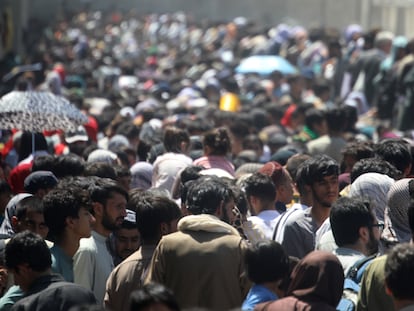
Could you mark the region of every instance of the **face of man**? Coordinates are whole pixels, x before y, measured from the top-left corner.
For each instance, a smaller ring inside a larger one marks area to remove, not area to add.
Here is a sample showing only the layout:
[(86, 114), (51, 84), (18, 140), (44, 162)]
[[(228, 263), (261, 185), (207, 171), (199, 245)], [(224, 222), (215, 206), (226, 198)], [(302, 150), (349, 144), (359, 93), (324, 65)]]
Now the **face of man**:
[(313, 206), (319, 206), (323, 207), (330, 208), (333, 203), (337, 200), (339, 191), (338, 182), (338, 175), (331, 175), (329, 176), (325, 176), (322, 180), (314, 182), (311, 187), (313, 198)]
[(102, 222), (102, 226), (106, 229), (112, 231), (117, 229), (121, 226), (123, 221), (127, 214), (126, 209), (127, 200), (122, 194), (118, 193), (113, 193), (111, 197), (107, 201), (103, 209)]
[(127, 229), (125, 228), (121, 228), (116, 231), (115, 238), (115, 249), (117, 254), (122, 260), (128, 257), (139, 248), (140, 244), (140, 235), (137, 228)]
[(91, 234), (92, 226), (95, 221), (95, 220), (94, 216), (90, 213), (88, 209), (84, 207), (81, 207), (78, 214), (78, 218), (73, 218), (74, 224), (74, 229), (78, 234), (80, 238), (87, 238), (91, 236)]
[(28, 230), (34, 233), (38, 234), (44, 239), (46, 238), (49, 230), (45, 222), (43, 213), (37, 212), (30, 208), (28, 208), (25, 215), (22, 219), (17, 220), (17, 219), (14, 220), (15, 224), (15, 229), (16, 233), (21, 231)]
[(378, 252), (380, 236), (381, 236), (381, 229), (377, 226), (378, 222), (376, 219), (374, 222), (374, 226), (368, 228), (369, 232), (369, 238), (366, 244), (366, 248), (368, 252), (368, 255), (372, 255)]

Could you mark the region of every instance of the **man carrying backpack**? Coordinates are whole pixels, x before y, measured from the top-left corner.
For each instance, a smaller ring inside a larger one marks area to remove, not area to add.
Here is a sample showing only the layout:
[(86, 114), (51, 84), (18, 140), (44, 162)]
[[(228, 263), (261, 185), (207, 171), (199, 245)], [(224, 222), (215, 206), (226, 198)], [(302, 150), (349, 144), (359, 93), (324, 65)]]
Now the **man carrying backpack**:
[(357, 300), (360, 288), (359, 284), (364, 270), (378, 252), (378, 248), (381, 231), (384, 225), (378, 222), (368, 202), (359, 198), (341, 197), (332, 206), (330, 216), (331, 229), (336, 243), (338, 247), (334, 252), (343, 266), (345, 276), (344, 289), (342, 298), (336, 310), (356, 310)]
[(378, 222), (368, 202), (364, 202), (361, 198), (340, 197), (332, 206), (330, 216), (331, 229), (336, 243), (338, 247), (334, 252), (340, 261), (344, 269), (345, 276), (347, 276), (349, 270), (355, 263), (366, 257), (377, 253), (381, 231), (385, 225)]

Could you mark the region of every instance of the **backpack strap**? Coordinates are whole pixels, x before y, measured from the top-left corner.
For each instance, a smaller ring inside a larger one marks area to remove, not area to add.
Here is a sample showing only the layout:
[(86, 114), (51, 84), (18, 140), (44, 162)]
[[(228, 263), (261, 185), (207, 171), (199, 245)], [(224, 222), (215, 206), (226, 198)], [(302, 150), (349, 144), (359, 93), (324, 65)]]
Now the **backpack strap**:
[(373, 254), (375, 255), (368, 256), (361, 259), (354, 263), (354, 264), (348, 271), (345, 277), (350, 279), (357, 283), (359, 283), (359, 277), (365, 269), (370, 261), (372, 261), (377, 255), (378, 254)]

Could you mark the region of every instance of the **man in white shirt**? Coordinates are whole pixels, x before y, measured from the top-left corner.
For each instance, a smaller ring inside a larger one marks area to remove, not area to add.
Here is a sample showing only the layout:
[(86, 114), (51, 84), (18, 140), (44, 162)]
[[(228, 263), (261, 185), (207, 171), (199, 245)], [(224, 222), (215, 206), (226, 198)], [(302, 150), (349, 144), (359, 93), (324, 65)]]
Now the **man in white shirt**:
[(263, 232), (266, 239), (272, 239), (276, 218), (281, 214), (275, 209), (276, 193), (274, 184), (271, 178), (264, 174), (257, 172), (247, 178), (244, 182), (244, 186), (247, 198), (251, 208), (251, 211), (254, 216), (248, 217), (248, 220), (254, 224)]
[(91, 238), (80, 239), (80, 246), (74, 257), (74, 282), (92, 290), (99, 304), (103, 302), (105, 291), (106, 281), (114, 266), (113, 259), (107, 246), (107, 241), (112, 231), (120, 227), (126, 215), (126, 206), (128, 198), (128, 193), (113, 180), (101, 178), (92, 179), (92, 184), (89, 189), (92, 203), (92, 213), (96, 220), (93, 229)]

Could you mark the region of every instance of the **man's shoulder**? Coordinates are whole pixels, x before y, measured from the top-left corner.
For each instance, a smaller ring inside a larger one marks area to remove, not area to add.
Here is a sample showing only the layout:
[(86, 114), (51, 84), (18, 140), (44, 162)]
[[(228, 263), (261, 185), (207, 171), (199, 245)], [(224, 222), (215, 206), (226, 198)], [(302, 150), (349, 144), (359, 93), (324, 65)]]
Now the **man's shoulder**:
[(116, 265), (115, 269), (110, 273), (116, 275), (117, 274), (135, 270), (136, 268), (142, 264), (143, 258), (142, 253), (138, 250), (135, 252), (123, 261), (117, 266)]
[(91, 237), (87, 238), (81, 238), (80, 241), (78, 252), (81, 251), (92, 250), (96, 251), (96, 242), (92, 235)]
[(285, 215), (288, 216), (285, 222), (285, 226), (291, 226), (297, 224), (299, 223), (297, 222), (305, 221), (308, 217), (308, 209), (305, 210), (301, 209), (296, 209), (294, 210), (285, 212), (290, 214)]
[(40, 291), (27, 296), (20, 300), (16, 303), (12, 310), (26, 310), (30, 305), (45, 304), (49, 301), (51, 303), (57, 303), (57, 300), (66, 299), (68, 298), (73, 301), (72, 307), (77, 303), (81, 304), (86, 303), (97, 303), (93, 293), (91, 291), (80, 285), (62, 280), (58, 280), (50, 283), (46, 288)]

